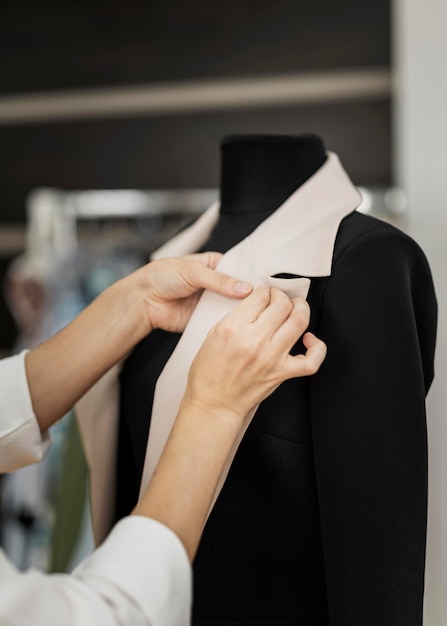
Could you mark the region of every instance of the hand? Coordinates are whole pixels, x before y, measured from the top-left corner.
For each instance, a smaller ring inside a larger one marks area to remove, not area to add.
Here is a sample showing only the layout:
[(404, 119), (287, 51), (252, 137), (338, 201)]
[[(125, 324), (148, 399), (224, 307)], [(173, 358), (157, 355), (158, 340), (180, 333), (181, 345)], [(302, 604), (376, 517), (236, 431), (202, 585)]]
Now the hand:
[(154, 261), (133, 273), (143, 286), (143, 295), (149, 327), (148, 333), (155, 328), (161, 328), (168, 331), (179, 332), (183, 331), (191, 315), (202, 292), (206, 288), (231, 298), (245, 298), (253, 289), (252, 285), (215, 271), (216, 266), (222, 255), (216, 252), (208, 252), (200, 254), (194, 254), (178, 258), (165, 259)]
[(191, 366), (184, 401), (193, 405), (197, 410), (204, 411), (210, 415), (228, 413), (242, 421), (252, 409), (269, 395), (284, 381), (294, 377), (307, 376), (317, 372), (326, 355), (326, 345), (311, 333), (305, 333), (302, 339), (307, 353), (293, 356), (288, 353), (309, 325), (310, 311), (307, 302), (301, 298), (291, 299), (280, 290), (261, 287), (257, 289), (216, 325), (209, 333)]
[(302, 340), (307, 350), (304, 355), (290, 356), (289, 351), (309, 324), (309, 307), (303, 299), (291, 299), (278, 289), (258, 288), (210, 331), (191, 365), (186, 391), (178, 414), (150, 483), (132, 514), (151, 517), (170, 527), (181, 539), (192, 562), (220, 478), (240, 434), (245, 418), (251, 410), (286, 379), (316, 373), (327, 351), (324, 343), (308, 332)]
[(208, 288), (229, 297), (244, 298), (254, 287), (213, 270), (222, 255), (212, 252), (175, 259), (167, 259), (150, 263), (110, 286), (105, 290), (69, 324), (55, 335), (27, 354), (26, 361), (27, 380), (31, 391), (33, 408), (42, 432), (63, 416), (86, 391), (108, 370), (121, 359), (156, 326), (170, 331), (182, 331), (186, 324), (203, 288)]

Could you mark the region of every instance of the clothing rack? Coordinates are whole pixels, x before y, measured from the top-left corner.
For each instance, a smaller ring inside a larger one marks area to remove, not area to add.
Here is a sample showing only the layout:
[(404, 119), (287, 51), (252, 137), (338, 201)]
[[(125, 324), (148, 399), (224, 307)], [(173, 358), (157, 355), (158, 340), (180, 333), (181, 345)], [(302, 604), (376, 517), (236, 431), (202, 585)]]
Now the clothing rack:
[(98, 234), (95, 226), (99, 228), (107, 223), (117, 226), (131, 223), (133, 228), (140, 231), (141, 236), (149, 240), (152, 235), (158, 241), (165, 231), (165, 239), (169, 237), (173, 228), (180, 228), (184, 222), (196, 217), (210, 204), (216, 199), (217, 191), (208, 189), (152, 190), (105, 190), (63, 191), (52, 189), (38, 189), (31, 194), (28, 201), (28, 211), (27, 252), (33, 254), (50, 249), (63, 256), (71, 254), (76, 250), (79, 237)]
[[(148, 190), (101, 190), (67, 191), (50, 188), (38, 188), (29, 195), (27, 203), (28, 224), (7, 224), (0, 226), (0, 257), (10, 257), (28, 250), (32, 241), (41, 240), (44, 245), (53, 245), (51, 241), (63, 249), (75, 245), (77, 234), (87, 222), (94, 222), (120, 220), (136, 220), (143, 229), (150, 221), (175, 219), (182, 215), (184, 219), (191, 219), (199, 214), (218, 197), (218, 189), (206, 188), (189, 188), (173, 190), (160, 189)], [(405, 227), (406, 207), (406, 200), (404, 192), (397, 188), (376, 186), (359, 188), (364, 199), (358, 210)]]

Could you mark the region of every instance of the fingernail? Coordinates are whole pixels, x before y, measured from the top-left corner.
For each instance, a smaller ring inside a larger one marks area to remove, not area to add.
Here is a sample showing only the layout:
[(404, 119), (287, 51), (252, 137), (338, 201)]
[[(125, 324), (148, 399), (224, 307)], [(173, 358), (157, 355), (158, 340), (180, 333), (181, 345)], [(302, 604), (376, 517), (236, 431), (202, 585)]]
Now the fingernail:
[(237, 282), (234, 287), (234, 291), (237, 293), (242, 294), (247, 294), (252, 291), (252, 285), (246, 282)]

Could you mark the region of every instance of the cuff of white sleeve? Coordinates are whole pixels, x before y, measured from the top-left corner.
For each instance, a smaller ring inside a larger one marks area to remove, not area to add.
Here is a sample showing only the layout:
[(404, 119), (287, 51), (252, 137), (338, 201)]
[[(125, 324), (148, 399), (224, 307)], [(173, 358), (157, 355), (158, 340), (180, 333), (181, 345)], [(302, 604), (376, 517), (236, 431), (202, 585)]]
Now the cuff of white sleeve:
[(192, 576), (190, 563), (185, 548), (175, 533), (159, 522), (142, 516), (129, 516), (119, 522), (102, 545), (74, 571), (74, 575), (83, 580), (98, 583), (104, 592), (104, 587), (101, 582), (106, 583), (128, 596), (141, 610), (153, 626), (184, 626), (190, 622)]
[(0, 432), (1, 452), (0, 471), (5, 472), (12, 471), (18, 468), (41, 460), (45, 454), (50, 444), (48, 433), (42, 435), (33, 410), (26, 374), (25, 363), (26, 350), (21, 353), (0, 361), (0, 379), (2, 386), (2, 415)]

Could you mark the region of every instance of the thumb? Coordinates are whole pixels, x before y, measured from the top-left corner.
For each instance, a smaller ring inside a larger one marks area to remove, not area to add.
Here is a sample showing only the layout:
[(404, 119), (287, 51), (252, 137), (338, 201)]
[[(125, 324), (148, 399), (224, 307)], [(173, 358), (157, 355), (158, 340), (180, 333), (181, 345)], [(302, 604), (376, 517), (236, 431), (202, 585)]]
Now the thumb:
[(318, 371), (326, 356), (327, 348), (325, 343), (310, 332), (306, 332), (303, 337), (303, 342), (306, 349), (306, 353), (293, 356), (288, 355), (286, 362), (286, 366), (287, 378), (290, 378), (313, 375)]
[(208, 289), (225, 296), (235, 298), (243, 298), (250, 294), (253, 290), (253, 286), (245, 281), (241, 281), (228, 275), (223, 274), (203, 265), (197, 264), (191, 264), (190, 269), (191, 273), (188, 278), (190, 283), (192, 283), (198, 288)]

